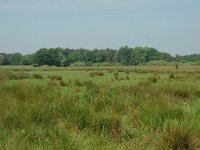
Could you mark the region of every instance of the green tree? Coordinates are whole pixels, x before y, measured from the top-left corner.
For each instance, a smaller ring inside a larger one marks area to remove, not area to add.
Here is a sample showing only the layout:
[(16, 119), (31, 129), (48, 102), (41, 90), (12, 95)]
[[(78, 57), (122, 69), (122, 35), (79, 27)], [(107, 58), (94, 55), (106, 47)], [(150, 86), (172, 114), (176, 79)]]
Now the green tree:
[(146, 57), (146, 62), (148, 62), (154, 60), (160, 60), (160, 56), (158, 50), (157, 50), (154, 48), (150, 48), (146, 47), (145, 49), (147, 54)]
[(127, 46), (123, 46), (125, 47), (121, 47), (119, 50), (119, 54), (118, 52), (120, 63), (123, 65), (127, 65), (125, 66), (132, 64), (130, 63), (131, 61), (131, 53), (132, 49)]
[(18, 53), (13, 53), (15, 54), (8, 54), (8, 60), (11, 65), (20, 65), (22, 62), (22, 54)]
[(35, 62), (35, 63), (41, 65), (47, 65), (51, 66), (55, 65), (56, 66), (60, 66), (59, 55), (58, 56), (59, 50), (57, 49), (58, 50), (54, 49), (49, 49), (43, 48), (39, 50), (38, 50), (34, 56)]
[(22, 65), (30, 65), (34, 64), (34, 54), (29, 54), (22, 56)]
[(132, 49), (131, 54), (131, 62), (130, 60), (131, 65), (137, 65), (142, 63), (146, 63), (147, 52), (145, 48), (141, 47), (136, 47)]
[(0, 65), (9, 65), (10, 64), (8, 60), (7, 54), (3, 53), (0, 53)]

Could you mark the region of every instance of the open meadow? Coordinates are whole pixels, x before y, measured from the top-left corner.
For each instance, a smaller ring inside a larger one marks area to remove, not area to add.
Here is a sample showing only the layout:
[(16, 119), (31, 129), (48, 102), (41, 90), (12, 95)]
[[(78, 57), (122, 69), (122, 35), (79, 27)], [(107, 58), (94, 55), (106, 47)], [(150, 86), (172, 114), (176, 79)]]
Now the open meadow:
[(200, 67), (191, 66), (169, 67), (145, 67), (141, 66), (135, 67), (53, 67), (44, 66), (40, 67), (9, 66), (0, 66), (0, 149), (17, 149), (21, 150), (26, 149), (78, 149), (95, 150), (106, 149), (125, 150), (132, 149), (141, 150), (145, 149), (166, 150), (170, 149), (177, 150), (183, 149), (188, 150), (200, 149)]

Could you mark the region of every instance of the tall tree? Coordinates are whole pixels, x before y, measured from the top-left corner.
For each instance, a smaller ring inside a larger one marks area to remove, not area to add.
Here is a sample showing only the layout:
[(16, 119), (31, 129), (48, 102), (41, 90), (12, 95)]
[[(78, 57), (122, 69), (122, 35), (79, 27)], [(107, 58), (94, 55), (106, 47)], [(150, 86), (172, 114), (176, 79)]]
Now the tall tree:
[(40, 65), (47, 65), (51, 66), (55, 65), (56, 66), (60, 66), (59, 55), (58, 56), (59, 50), (53, 49), (49, 49), (43, 48), (39, 50), (38, 50), (34, 56), (35, 62)]
[(131, 62), (130, 60), (131, 64), (132, 65), (137, 65), (142, 63), (146, 63), (147, 52), (145, 48), (141, 47), (136, 47), (132, 49), (131, 54)]
[(131, 53), (132, 49), (127, 46), (123, 46), (125, 47), (121, 47), (119, 50), (119, 54), (118, 52), (119, 55), (119, 59), (122, 65), (127, 65), (125, 66), (130, 65), (131, 57)]
[(9, 61), (11, 65), (20, 65), (22, 61), (22, 54), (18, 53), (13, 53), (15, 54), (8, 54), (8, 61)]
[(0, 65), (10, 65), (10, 64), (8, 60), (7, 54), (3, 53), (0, 53)]
[(28, 55), (24, 55), (22, 58), (22, 65), (30, 65), (34, 64), (34, 54), (26, 54)]

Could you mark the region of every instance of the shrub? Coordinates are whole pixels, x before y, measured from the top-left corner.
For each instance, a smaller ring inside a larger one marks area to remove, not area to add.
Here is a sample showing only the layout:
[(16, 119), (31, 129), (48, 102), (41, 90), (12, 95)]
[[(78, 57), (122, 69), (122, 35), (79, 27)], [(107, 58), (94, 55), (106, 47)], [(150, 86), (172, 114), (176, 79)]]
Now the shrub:
[(35, 67), (39, 67), (41, 65), (37, 64), (34, 64), (31, 66)]
[(149, 77), (148, 80), (150, 83), (156, 83), (157, 82), (157, 78), (155, 77)]
[(119, 77), (117, 76), (115, 76), (115, 80), (119, 80)]
[(131, 74), (130, 73), (127, 69), (125, 73), (127, 74)]
[(61, 81), (62, 79), (62, 77), (60, 76), (54, 75), (49, 76), (47, 77), (52, 80), (56, 80)]
[(151, 61), (147, 63), (147, 66), (167, 66), (168, 64), (168, 62), (166, 61)]
[(120, 73), (116, 72), (112, 75), (114, 76), (118, 76), (119, 74)]
[(95, 72), (91, 72), (88, 74), (92, 77), (99, 76), (104, 76), (104, 73), (102, 72), (97, 71)]
[(54, 88), (58, 86), (56, 82), (50, 81), (48, 83), (48, 87), (50, 88)]
[(8, 75), (10, 77), (8, 78), (12, 80), (16, 80), (29, 79), (30, 77), (30, 75), (29, 74), (21, 73), (12, 73)]
[(71, 118), (73, 122), (74, 122), (76, 127), (81, 130), (83, 130), (85, 128), (89, 128), (93, 118), (92, 112), (88, 109), (88, 106), (87, 108), (83, 107), (74, 107), (71, 111)]
[(176, 70), (177, 69), (179, 69), (179, 64), (177, 62), (175, 65)]
[(123, 69), (118, 69), (118, 72), (125, 72), (125, 70)]
[(99, 133), (104, 132), (110, 137), (114, 140), (118, 140), (120, 139), (121, 131), (121, 125), (119, 117), (115, 116), (111, 116), (113, 115), (109, 116), (99, 116), (96, 118), (94, 124), (93, 122), (93, 127), (92, 127), (95, 132)]
[(173, 73), (172, 72), (169, 76), (170, 81), (171, 79), (175, 79), (173, 78), (175, 77)]
[(43, 79), (43, 76), (39, 74), (33, 74), (33, 77), (36, 79)]
[(178, 88), (173, 91), (174, 96), (178, 97), (184, 100), (189, 98), (191, 95), (192, 94), (188, 91), (184, 89)]
[(200, 139), (199, 132), (196, 132), (196, 128), (195, 126), (182, 123), (176, 122), (178, 121), (174, 121), (172, 122), (168, 122), (165, 126), (163, 130), (163, 134), (161, 136), (161, 142), (159, 143), (159, 147), (162, 149), (168, 148), (173, 150), (177, 150), (181, 149), (185, 150), (200, 149)]
[(74, 84), (77, 86), (83, 86), (82, 81), (81, 83), (80, 79), (74, 79)]
[(119, 80), (124, 80), (124, 77), (119, 77), (118, 81)]
[(69, 84), (68, 83), (63, 81), (62, 79), (59, 83), (61, 87), (62, 86), (65, 87), (63, 86), (68, 86)]
[(97, 86), (95, 82), (89, 81), (85, 81), (84, 80), (83, 85), (86, 86), (86, 90), (90, 92), (99, 93), (100, 91), (99, 87)]
[(126, 76), (126, 80), (130, 80), (130, 77), (128, 76)]
[(82, 62), (78, 61), (79, 62), (76, 62), (70, 65), (69, 67), (86, 67), (87, 65), (87, 63), (86, 62)]

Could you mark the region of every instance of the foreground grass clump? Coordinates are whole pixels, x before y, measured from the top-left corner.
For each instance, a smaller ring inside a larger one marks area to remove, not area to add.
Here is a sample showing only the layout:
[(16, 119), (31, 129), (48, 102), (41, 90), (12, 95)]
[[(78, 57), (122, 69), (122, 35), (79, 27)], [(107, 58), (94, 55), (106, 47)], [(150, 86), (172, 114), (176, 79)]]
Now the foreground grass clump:
[[(97, 72), (108, 72), (102, 76), (91, 78), (86, 71), (96, 72), (96, 68), (81, 68), (81, 70), (74, 68), (66, 73), (65, 69), (47, 67), (45, 71), (40, 68), (36, 68), (28, 73), (16, 68), (14, 72), (2, 70), (0, 74), (0, 149), (99, 149), (183, 149), (187, 150), (194, 149), (199, 149), (200, 134), (200, 111), (199, 106), (200, 94), (200, 83), (196, 78), (199, 74), (191, 71), (178, 73), (174, 77), (170, 77), (171, 72), (164, 70), (154, 70), (153, 74), (148, 68), (118, 68), (101, 68)], [(15, 76), (26, 76), (22, 78), (9, 78), (14, 75)], [(184, 71), (182, 67), (175, 71)], [(36, 80), (42, 77), (42, 80)], [(185, 82), (181, 82), (183, 78)]]
[(193, 149), (200, 149), (200, 133), (195, 131), (200, 129), (196, 129), (196, 126), (194, 125), (191, 126), (190, 124), (183, 122), (182, 123), (177, 121), (170, 121), (172, 122), (167, 122), (163, 130), (163, 132), (161, 136), (161, 143), (159, 143), (161, 149), (166, 149), (166, 148), (175, 150), (182, 149), (186, 150)]

